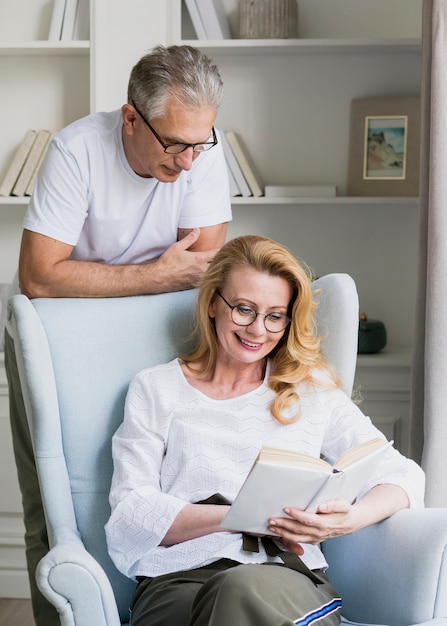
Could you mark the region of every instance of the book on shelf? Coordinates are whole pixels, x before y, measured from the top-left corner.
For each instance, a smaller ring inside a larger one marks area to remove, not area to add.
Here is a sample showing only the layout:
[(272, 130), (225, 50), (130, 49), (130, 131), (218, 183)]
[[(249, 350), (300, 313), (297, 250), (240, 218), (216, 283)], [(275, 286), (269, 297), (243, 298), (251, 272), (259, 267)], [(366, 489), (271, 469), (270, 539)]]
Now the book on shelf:
[(294, 197), (336, 197), (337, 193), (337, 189), (335, 185), (329, 184), (325, 184), (321, 185), (265, 185), (265, 197), (283, 197), (287, 198)]
[(90, 0), (78, 0), (74, 24), (73, 35), (73, 40), (89, 40), (90, 34)]
[(58, 41), (61, 39), (62, 27), (63, 26), (66, 0), (54, 0), (50, 24), (48, 39), (50, 41)]
[(226, 162), (227, 166), (229, 185), (230, 195), (231, 197), (242, 196), (241, 191), (234, 176), (232, 171)]
[(12, 196), (24, 196), (27, 187), (33, 175), (42, 154), (45, 150), (51, 134), (49, 130), (42, 129), (37, 131), (36, 136), (29, 153), (25, 161), (21, 171), (12, 190)]
[(393, 442), (380, 438), (376, 438), (362, 444), (355, 446), (341, 455), (333, 465), (322, 459), (298, 452), (269, 447), (263, 447), (231, 507), (221, 523), (222, 528), (263, 534), (268, 533), (268, 520), (273, 517), (286, 517), (283, 507), (293, 507), (315, 513), (319, 504), (326, 500), (341, 499), (353, 502), (370, 475)]
[(73, 41), (74, 27), (76, 15), (78, 0), (66, 0), (64, 16), (62, 27), (61, 36), (61, 41)]
[(196, 0), (184, 0), (187, 8), (195, 31), (198, 39), (203, 40), (207, 39), (207, 35), (203, 23), (202, 18), (196, 3)]
[(206, 35), (206, 39), (212, 39), (216, 40), (225, 39), (231, 39), (231, 33), (228, 18), (222, 0), (196, 0), (196, 4), (199, 11)]
[(36, 130), (29, 129), (26, 133), (17, 149), (2, 181), (0, 185), (0, 196), (10, 196), (14, 186), (18, 178), (26, 160), (34, 142), (36, 135)]
[(40, 155), (34, 170), (29, 180), (25, 190), (25, 196), (31, 196), (33, 192), (36, 178), (39, 168), (48, 149), (50, 143), (52, 139), (58, 131), (51, 131), (48, 138), (46, 143)]
[(221, 131), (219, 136), (221, 141), (228, 169), (232, 174), (239, 190), (239, 194), (246, 197), (253, 195), (250, 188), (231, 148), (229, 144), (224, 131)]
[(249, 186), (252, 195), (256, 197), (264, 196), (264, 192), (260, 181), (255, 173), (255, 172), (242, 145), (237, 136), (233, 131), (227, 131), (225, 134), (229, 145)]

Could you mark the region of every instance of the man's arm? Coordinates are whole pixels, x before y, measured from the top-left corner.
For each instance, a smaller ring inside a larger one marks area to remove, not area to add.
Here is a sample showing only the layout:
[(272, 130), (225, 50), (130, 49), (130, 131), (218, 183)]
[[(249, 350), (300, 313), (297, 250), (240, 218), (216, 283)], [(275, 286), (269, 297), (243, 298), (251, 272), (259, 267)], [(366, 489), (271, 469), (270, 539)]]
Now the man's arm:
[[(220, 224), (200, 229), (200, 235), (196, 241), (187, 249), (190, 251), (205, 251), (212, 250), (217, 251), (225, 242), (227, 230), (227, 223)], [(178, 240), (182, 239), (190, 233), (194, 229), (178, 229)]]
[(115, 297), (175, 291), (196, 287), (212, 259), (225, 240), (227, 224), (197, 229), (179, 231), (179, 241), (173, 244), (158, 258), (143, 264), (127, 265), (114, 265), (70, 259), (73, 247), (49, 237), (27, 230), (23, 231), (19, 263), (19, 279), (21, 291), (30, 298), (43, 297)]

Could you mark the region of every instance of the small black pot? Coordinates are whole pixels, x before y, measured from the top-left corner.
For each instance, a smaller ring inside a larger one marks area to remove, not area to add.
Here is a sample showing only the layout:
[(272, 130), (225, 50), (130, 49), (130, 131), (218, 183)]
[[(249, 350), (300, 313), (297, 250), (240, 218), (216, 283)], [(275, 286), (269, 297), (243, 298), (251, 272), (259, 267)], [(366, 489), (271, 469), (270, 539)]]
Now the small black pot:
[(373, 354), (378, 352), (386, 346), (387, 340), (387, 335), (385, 326), (382, 321), (372, 319), (368, 319), (366, 314), (362, 313), (360, 317), (358, 337), (358, 354)]

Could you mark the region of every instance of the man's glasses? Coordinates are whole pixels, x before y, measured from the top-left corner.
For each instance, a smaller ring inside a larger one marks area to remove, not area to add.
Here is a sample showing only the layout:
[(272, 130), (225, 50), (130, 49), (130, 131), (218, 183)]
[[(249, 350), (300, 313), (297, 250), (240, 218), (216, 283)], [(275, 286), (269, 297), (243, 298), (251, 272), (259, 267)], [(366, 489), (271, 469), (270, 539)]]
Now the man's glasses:
[(274, 333), (283, 331), (291, 321), (289, 317), (284, 314), (275, 312), (267, 314), (258, 313), (253, 309), (246, 305), (231, 305), (218, 290), (217, 293), (231, 310), (231, 318), (234, 323), (239, 326), (250, 326), (256, 319), (260, 315), (264, 317), (264, 325), (267, 331)]
[(194, 152), (203, 152), (209, 150), (217, 144), (218, 142), (214, 127), (212, 129), (213, 141), (193, 144), (184, 143), (168, 144), (164, 142), (135, 104), (132, 99), (130, 102), (141, 118), (162, 146), (165, 153), (172, 154), (179, 154), (190, 148), (192, 148)]

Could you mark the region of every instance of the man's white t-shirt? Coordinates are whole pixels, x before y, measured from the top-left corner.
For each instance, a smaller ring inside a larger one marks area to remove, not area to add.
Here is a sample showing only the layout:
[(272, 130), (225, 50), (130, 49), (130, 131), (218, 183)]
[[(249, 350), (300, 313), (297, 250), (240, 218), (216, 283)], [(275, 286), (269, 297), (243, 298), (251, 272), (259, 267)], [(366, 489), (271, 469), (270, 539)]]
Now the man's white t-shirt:
[(183, 171), (176, 182), (166, 183), (139, 176), (131, 169), (125, 155), (122, 140), (122, 121), (121, 110), (92, 114), (69, 125), (56, 135), (49, 147), (40, 171), (24, 222), (24, 228), (75, 246), (71, 258), (113, 264), (140, 263), (159, 256), (177, 239), (177, 228), (207, 227), (231, 220), (231, 206), (226, 165), (221, 144), (202, 154), (195, 160), (189, 172)]

